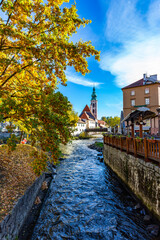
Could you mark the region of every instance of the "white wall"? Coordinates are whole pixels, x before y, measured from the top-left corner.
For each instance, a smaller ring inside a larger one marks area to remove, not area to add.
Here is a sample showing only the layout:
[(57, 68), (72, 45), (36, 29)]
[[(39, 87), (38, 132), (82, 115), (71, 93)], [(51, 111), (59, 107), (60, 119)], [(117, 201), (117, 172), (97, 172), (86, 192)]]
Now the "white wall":
[(73, 136), (79, 135), (81, 132), (85, 131), (86, 127), (86, 123), (77, 123), (77, 126), (74, 128), (77, 130), (74, 131)]

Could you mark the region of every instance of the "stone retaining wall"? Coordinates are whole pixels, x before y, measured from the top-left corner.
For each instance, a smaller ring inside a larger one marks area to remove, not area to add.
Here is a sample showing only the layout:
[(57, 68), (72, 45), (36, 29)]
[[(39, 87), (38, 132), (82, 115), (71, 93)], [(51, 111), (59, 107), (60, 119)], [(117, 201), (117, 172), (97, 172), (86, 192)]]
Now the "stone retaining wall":
[(104, 144), (103, 157), (104, 155), (104, 161), (121, 179), (134, 193), (144, 204), (147, 208), (157, 216), (160, 221), (160, 168), (157, 166), (153, 164), (140, 159), (119, 150), (108, 145)]
[(8, 214), (5, 218), (0, 224), (0, 239), (3, 240), (15, 240), (19, 234), (19, 232), (21, 228), (25, 221), (25, 220), (29, 213), (33, 205), (37, 195), (41, 187), (43, 182), (45, 179), (45, 173), (38, 178), (36, 180), (31, 187), (28, 188), (24, 195), (20, 198), (10, 214)]

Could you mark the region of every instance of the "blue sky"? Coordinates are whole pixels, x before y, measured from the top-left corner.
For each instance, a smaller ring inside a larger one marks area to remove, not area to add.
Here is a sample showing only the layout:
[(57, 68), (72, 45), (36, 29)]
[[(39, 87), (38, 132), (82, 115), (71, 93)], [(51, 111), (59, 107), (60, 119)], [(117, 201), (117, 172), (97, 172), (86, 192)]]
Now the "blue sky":
[(81, 38), (85, 41), (90, 40), (97, 50), (101, 51), (101, 61), (99, 62), (95, 61), (94, 58), (89, 58), (88, 62), (91, 73), (83, 76), (71, 69), (67, 71), (68, 82), (67, 87), (59, 86), (59, 90), (65, 95), (66, 95), (73, 105), (75, 111), (77, 111), (79, 115), (86, 104), (90, 105), (91, 94), (93, 85), (95, 85), (98, 99), (98, 116), (99, 120), (103, 116), (119, 116), (123, 106), (123, 101), (121, 88), (137, 80), (141, 79), (144, 73), (151, 74), (157, 74), (160, 76), (160, 0), (104, 0), (76, 0), (77, 7), (79, 16), (82, 18), (91, 19), (92, 23), (85, 27), (80, 29), (77, 34), (72, 37), (72, 40), (76, 42)]

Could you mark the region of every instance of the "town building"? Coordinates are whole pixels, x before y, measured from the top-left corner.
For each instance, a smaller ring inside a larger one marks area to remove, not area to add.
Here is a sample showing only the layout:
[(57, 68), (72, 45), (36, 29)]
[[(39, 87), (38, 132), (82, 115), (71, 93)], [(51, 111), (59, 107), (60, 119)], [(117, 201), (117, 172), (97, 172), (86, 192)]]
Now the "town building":
[(107, 125), (105, 121), (99, 120), (98, 121), (98, 127), (102, 128), (106, 128), (106, 124)]
[(95, 117), (88, 106), (89, 105), (86, 105), (79, 117), (84, 121), (86, 122), (86, 128), (95, 128), (96, 126), (97, 121)]
[[(123, 88), (122, 87), (123, 95), (123, 110), (124, 118), (129, 114), (135, 110), (140, 107), (146, 107), (151, 111), (156, 113), (156, 117), (153, 118), (148, 121), (146, 121), (146, 125), (142, 127), (144, 131), (147, 126), (149, 130), (150, 128), (150, 133), (152, 134), (156, 134), (160, 133), (159, 128), (157, 111), (160, 107), (160, 81), (157, 80), (157, 75), (152, 75), (148, 77), (145, 73), (142, 79), (139, 80)], [(136, 125), (135, 128), (136, 130)]]
[(85, 131), (86, 127), (86, 122), (82, 120), (81, 121), (80, 117), (77, 123), (77, 125), (73, 134), (75, 136), (76, 136)]

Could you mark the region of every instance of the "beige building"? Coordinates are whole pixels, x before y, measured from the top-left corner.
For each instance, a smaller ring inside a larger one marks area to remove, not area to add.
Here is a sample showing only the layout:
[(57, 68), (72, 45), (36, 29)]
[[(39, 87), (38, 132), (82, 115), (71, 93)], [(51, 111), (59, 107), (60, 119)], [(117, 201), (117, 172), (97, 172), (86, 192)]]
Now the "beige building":
[[(152, 75), (148, 78), (145, 73), (143, 77), (143, 78), (123, 88), (122, 87), (123, 95), (123, 107), (124, 117), (125, 117), (130, 113), (135, 110), (139, 107), (146, 107), (157, 114), (157, 108), (160, 108), (160, 83), (157, 79), (157, 75)], [(151, 134), (156, 134), (159, 132), (158, 117), (156, 117), (150, 120)]]

